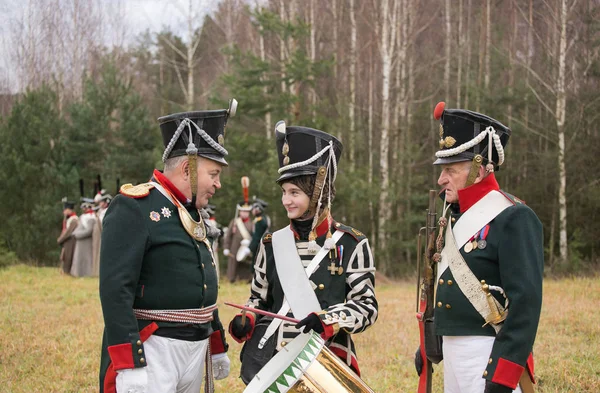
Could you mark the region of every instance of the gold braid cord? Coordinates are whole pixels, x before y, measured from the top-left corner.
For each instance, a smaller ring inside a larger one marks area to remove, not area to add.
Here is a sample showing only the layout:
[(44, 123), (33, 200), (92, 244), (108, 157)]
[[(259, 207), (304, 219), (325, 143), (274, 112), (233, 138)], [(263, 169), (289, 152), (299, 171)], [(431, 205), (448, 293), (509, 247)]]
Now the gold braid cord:
[(327, 172), (326, 167), (322, 166), (318, 169), (316, 176), (314, 187), (310, 202), (308, 211), (310, 215), (317, 213), (317, 205), (321, 196), (321, 193)]
[(477, 154), (473, 159), (471, 163), (471, 166), (466, 185), (467, 187), (473, 184), (478, 175), (480, 166), (481, 166), (483, 159), (482, 155)]
[(188, 165), (190, 178), (190, 182), (192, 195), (192, 200), (194, 200), (197, 193), (197, 155), (195, 154), (188, 154)]

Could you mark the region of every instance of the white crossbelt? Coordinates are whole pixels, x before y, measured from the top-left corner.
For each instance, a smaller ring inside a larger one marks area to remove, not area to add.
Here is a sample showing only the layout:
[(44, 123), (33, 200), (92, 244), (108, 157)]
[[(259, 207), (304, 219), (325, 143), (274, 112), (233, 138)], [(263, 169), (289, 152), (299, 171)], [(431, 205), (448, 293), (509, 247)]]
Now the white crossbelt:
[[(329, 251), (325, 247), (321, 248), (305, 269), (298, 253), (290, 250), (296, 250), (294, 236), (289, 226), (273, 233), (272, 241), (277, 273), (285, 295), (282, 306), (277, 314), (286, 315), (291, 309), (296, 319), (302, 319), (312, 312), (320, 311), (321, 307), (309, 279)], [(282, 323), (282, 319), (273, 319), (259, 343), (258, 348), (262, 349), (267, 340), (274, 334)], [(336, 230), (331, 238), (336, 244), (342, 236), (344, 232)]]

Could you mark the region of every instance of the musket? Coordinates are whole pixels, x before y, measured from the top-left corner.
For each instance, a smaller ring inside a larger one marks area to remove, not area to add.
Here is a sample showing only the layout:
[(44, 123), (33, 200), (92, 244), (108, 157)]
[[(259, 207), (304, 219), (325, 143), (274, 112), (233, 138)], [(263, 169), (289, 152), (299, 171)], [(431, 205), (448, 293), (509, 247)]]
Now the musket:
[(285, 321), (297, 324), (300, 320), (282, 315), (262, 310), (250, 307), (235, 304), (227, 302), (224, 302), (224, 304), (232, 307), (262, 315), (270, 317), (275, 318), (281, 319)]
[[(433, 258), (436, 248), (435, 244), (436, 240), (435, 232), (436, 228), (436, 210), (435, 203), (438, 196), (436, 190), (429, 190), (429, 204), (427, 212), (426, 225), (419, 230), (417, 245), (418, 249), (417, 256), (417, 296), (416, 315), (418, 320), (420, 337), (420, 354), (423, 366), (419, 379), (418, 393), (431, 393), (432, 389), (432, 362), (427, 355), (427, 349), (432, 343), (429, 342), (435, 335), (433, 328), (434, 298), (435, 281), (437, 273), (437, 265)], [(422, 240), (423, 232), (425, 232), (426, 242), (425, 252), (423, 252), (422, 245)], [(421, 278), (421, 266), (423, 263), (423, 273)], [(424, 260), (422, 264), (422, 253)]]

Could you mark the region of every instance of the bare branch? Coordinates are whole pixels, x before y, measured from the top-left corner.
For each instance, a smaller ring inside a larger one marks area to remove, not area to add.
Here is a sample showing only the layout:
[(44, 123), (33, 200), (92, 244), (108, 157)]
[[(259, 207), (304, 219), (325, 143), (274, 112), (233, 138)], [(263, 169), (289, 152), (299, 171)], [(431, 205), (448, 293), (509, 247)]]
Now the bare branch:
[(556, 117), (556, 115), (555, 111), (550, 108), (541, 97), (533, 87), (531, 84), (527, 83), (527, 88), (528, 86), (540, 104), (542, 104), (546, 110), (550, 113), (555, 117)]

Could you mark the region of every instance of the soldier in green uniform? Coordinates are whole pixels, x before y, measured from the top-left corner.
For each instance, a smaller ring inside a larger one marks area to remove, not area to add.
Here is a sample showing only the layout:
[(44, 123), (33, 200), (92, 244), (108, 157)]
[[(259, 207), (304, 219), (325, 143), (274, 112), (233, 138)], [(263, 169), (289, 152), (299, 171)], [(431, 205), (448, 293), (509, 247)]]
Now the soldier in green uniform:
[(258, 198), (254, 197), (252, 203), (252, 209), (251, 211), (254, 218), (253, 223), (252, 236), (250, 242), (247, 246), (241, 246), (237, 254), (238, 255), (238, 259), (243, 260), (248, 257), (249, 258), (257, 253), (260, 243), (264, 234), (266, 233), (270, 226), (270, 217), (265, 214), (265, 210), (268, 206), (268, 203)]
[(239, 314), (230, 323), (229, 332), (237, 342), (247, 341), (242, 352), (242, 379), (247, 384), (266, 362), (301, 332), (315, 331), (325, 338), (328, 348), (358, 373), (360, 372), (352, 335), (364, 331), (377, 320), (378, 306), (374, 289), (375, 266), (367, 238), (360, 231), (335, 221), (331, 214), (331, 203), (335, 196), (334, 182), (337, 174), (342, 145), (336, 138), (322, 131), (304, 127), (287, 127), (282, 120), (276, 127), (276, 141), (280, 167), (277, 182), (282, 190), (282, 203), (290, 220), (290, 226), (264, 236), (255, 259), (254, 274), (248, 305), (254, 308), (291, 316), (302, 321), (296, 325), (277, 319), (271, 320), (254, 313)]
[[(434, 318), (435, 332), (443, 338), (442, 349), (444, 360), (444, 391), (470, 393), (532, 392), (534, 379), (532, 350), (538, 326), (542, 302), (543, 256), (543, 239), (542, 226), (537, 216), (524, 202), (500, 189), (494, 174), (504, 162), (504, 150), (511, 132), (508, 128), (490, 117), (466, 110), (446, 109), (443, 102), (436, 105), (434, 118), (441, 121), (439, 148), (434, 165), (441, 165), (441, 174), (438, 180), (445, 201), (438, 244), (445, 244), (433, 258), (438, 261), (438, 278)], [(416, 356), (416, 364), (419, 375), (422, 365), (420, 356)]]
[(199, 393), (205, 366), (207, 392), (213, 389), (213, 379), (225, 378), (229, 372), (229, 362), (224, 334), (217, 310), (218, 276), (212, 253), (211, 242), (218, 233), (203, 209), (221, 185), (220, 176), (227, 152), (223, 145), (227, 119), (235, 113), (236, 101), (232, 100), (229, 109), (180, 113), (159, 118), (165, 149), (163, 156), (164, 172), (155, 170), (150, 182), (134, 186), (130, 184), (123, 185), (109, 207), (103, 222), (100, 274), (100, 296), (105, 325), (101, 361), (100, 392)]

